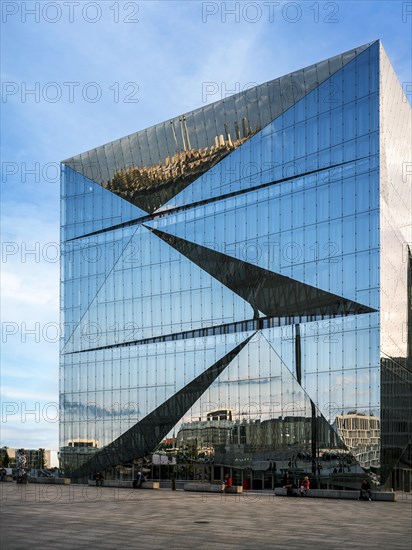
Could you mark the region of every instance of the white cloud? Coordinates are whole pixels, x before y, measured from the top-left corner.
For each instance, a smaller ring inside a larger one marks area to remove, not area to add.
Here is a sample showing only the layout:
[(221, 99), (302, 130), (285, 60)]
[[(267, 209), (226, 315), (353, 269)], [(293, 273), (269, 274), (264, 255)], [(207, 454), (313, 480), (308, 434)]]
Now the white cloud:
[(36, 403), (41, 401), (45, 403), (56, 402), (56, 395), (52, 392), (45, 392), (41, 390), (37, 389), (36, 390), (33, 386), (31, 390), (24, 386), (19, 388), (7, 386), (2, 385), (2, 389), (3, 399), (9, 402), (13, 401), (16, 402), (22, 402), (35, 401)]
[[(7, 317), (7, 306), (10, 305), (10, 309), (15, 309), (16, 304), (22, 303), (27, 306), (52, 306), (54, 315), (56, 304), (56, 289), (47, 280), (41, 280), (41, 270), (37, 269), (32, 271), (25, 276), (21, 274), (5, 271), (3, 271), (1, 284), (3, 297), (3, 307), (5, 306)], [(37, 308), (35, 313), (39, 314)], [(31, 270), (27, 269), (28, 273)]]

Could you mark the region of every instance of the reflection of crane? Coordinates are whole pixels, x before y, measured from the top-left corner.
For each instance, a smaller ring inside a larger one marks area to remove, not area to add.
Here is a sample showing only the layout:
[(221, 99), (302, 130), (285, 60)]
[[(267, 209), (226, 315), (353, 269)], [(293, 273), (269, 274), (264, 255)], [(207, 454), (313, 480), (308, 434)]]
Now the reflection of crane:
[[(185, 116), (179, 117), (179, 119), (183, 148), (184, 151), (191, 150), (191, 144)], [(176, 147), (176, 151), (179, 152), (179, 147), (176, 133), (173, 120), (170, 121), (172, 128), (173, 136), (175, 141)]]
[(186, 122), (186, 118), (187, 117), (183, 116), (183, 120), (186, 133), (187, 143), (188, 143), (188, 147), (189, 151), (191, 149), (191, 145), (189, 135), (187, 126)]
[(172, 126), (172, 130), (176, 146), (176, 150), (178, 151), (179, 149), (178, 145), (177, 138), (175, 130), (173, 121), (171, 120), (170, 122)]
[(182, 139), (184, 151), (186, 151), (186, 145), (185, 141), (183, 125), (183, 121), (182, 117), (179, 118), (181, 133)]

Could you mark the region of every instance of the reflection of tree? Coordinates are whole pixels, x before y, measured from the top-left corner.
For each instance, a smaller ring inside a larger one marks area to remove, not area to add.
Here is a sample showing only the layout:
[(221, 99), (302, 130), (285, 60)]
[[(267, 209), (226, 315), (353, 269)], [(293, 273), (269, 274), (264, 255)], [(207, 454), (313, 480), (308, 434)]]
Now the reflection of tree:
[(5, 468), (7, 468), (8, 467), (10, 462), (10, 458), (7, 451), (8, 447), (3, 447), (2, 452), (2, 457), (1, 466)]
[(43, 469), (47, 467), (47, 461), (45, 455), (45, 449), (43, 448), (39, 448), (38, 455), (38, 468)]
[(175, 447), (176, 440), (174, 439), (167, 439), (169, 440), (164, 440), (157, 446), (156, 451), (156, 452), (161, 451), (169, 451), (174, 449)]
[(189, 459), (196, 460), (198, 457), (198, 449), (197, 440), (191, 440), (193, 441), (188, 441), (186, 448), (188, 455)]

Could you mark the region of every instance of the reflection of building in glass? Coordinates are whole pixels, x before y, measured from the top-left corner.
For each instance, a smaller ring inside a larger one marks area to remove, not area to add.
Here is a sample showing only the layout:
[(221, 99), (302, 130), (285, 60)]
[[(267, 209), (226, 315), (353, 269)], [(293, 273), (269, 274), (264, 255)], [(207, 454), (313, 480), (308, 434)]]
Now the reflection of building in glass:
[[(62, 310), (64, 329), (61, 352), (61, 412), (60, 454), (66, 474), (81, 480), (95, 470), (131, 471), (134, 464), (158, 450), (167, 453), (165, 439), (177, 438), (169, 454), (177, 457), (178, 475), (191, 477), (206, 475), (218, 477), (229, 468), (238, 481), (278, 482), (282, 471), (291, 468), (342, 486), (357, 486), (363, 466), (390, 486), (395, 469), (411, 469), (411, 372), (407, 298), (411, 288), (409, 251), (405, 243), (411, 242), (411, 177), (401, 170), (410, 157), (411, 110), (381, 44), (377, 41), (65, 160), (62, 171)], [(359, 426), (357, 440), (346, 425), (352, 410), (358, 411), (360, 427), (366, 418), (378, 422), (367, 439)], [(169, 466), (156, 465), (158, 477), (171, 475)], [(98, 442), (98, 447), (70, 446), (69, 442)]]
[[(51, 466), (51, 450), (43, 449), (39, 449), (24, 449), (25, 463), (24, 467), (27, 469), (39, 469), (46, 468)], [(22, 449), (11, 448), (7, 448), (3, 447), (0, 451), (0, 458), (3, 462), (6, 451), (9, 458), (9, 467), (16, 467), (16, 458), (18, 453)]]
[(75, 448), (85, 447), (90, 448), (88, 447), (95, 448), (99, 448), (98, 441), (94, 440), (82, 440), (78, 438), (77, 439), (71, 440), (68, 441), (68, 447), (77, 447)]
[[(259, 128), (252, 132), (247, 126), (244, 118), (244, 137), (239, 136), (233, 143), (229, 131), (224, 139), (224, 135), (215, 136), (215, 143), (209, 147), (202, 149), (190, 149), (190, 138), (186, 127), (186, 132), (182, 131), (183, 149), (180, 153), (175, 131), (176, 152), (170, 159), (168, 155), (163, 163), (152, 166), (142, 167), (131, 166), (117, 169), (112, 179), (107, 182), (106, 188), (134, 204), (140, 205), (144, 203), (147, 208), (154, 210), (163, 204), (164, 200), (162, 195), (168, 193), (168, 189), (179, 187), (185, 187), (214, 166), (230, 153), (250, 138)], [(189, 148), (186, 149), (185, 133)], [(172, 126), (174, 131), (173, 121)]]
[(207, 421), (201, 421), (201, 420), (183, 423), (180, 428), (177, 437), (177, 448), (183, 448), (189, 444), (195, 443), (199, 452), (205, 452), (210, 455), (210, 450), (217, 446), (225, 445), (229, 442), (233, 426), (231, 410), (218, 410), (207, 413)]
[(225, 420), (232, 421), (232, 411), (230, 410), (225, 409), (221, 410), (217, 410), (208, 412), (206, 416), (209, 421), (213, 420), (214, 421), (218, 421)]
[(335, 419), (336, 430), (347, 448), (361, 465), (367, 468), (373, 467), (378, 468), (380, 464), (380, 422), (378, 418), (374, 416), (366, 416), (352, 411), (345, 415), (337, 415)]
[(59, 457), (63, 467), (67, 469), (67, 465), (71, 463), (74, 459), (77, 464), (81, 464), (86, 463), (96, 454), (98, 450), (97, 446), (86, 441), (83, 442), (79, 440), (80, 441), (69, 441), (67, 445), (60, 448)]

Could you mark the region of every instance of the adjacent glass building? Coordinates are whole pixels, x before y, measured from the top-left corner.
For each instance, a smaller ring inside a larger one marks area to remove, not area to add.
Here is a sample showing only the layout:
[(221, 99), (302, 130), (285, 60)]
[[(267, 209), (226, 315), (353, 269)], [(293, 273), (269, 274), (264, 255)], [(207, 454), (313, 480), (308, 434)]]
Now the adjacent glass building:
[(99, 469), (110, 475), (131, 475), (132, 465), (143, 464), (156, 478), (219, 479), (224, 471), (230, 471), (236, 483), (271, 488), (288, 470), (295, 478), (307, 473), (320, 485), (356, 487), (366, 471), (381, 486), (408, 485), (412, 468), (411, 259), (411, 109), (379, 40), (68, 159), (62, 165), (62, 220), (61, 311), (64, 330), (61, 347), (60, 386), (61, 411), (60, 456), (65, 473), (80, 481)]

